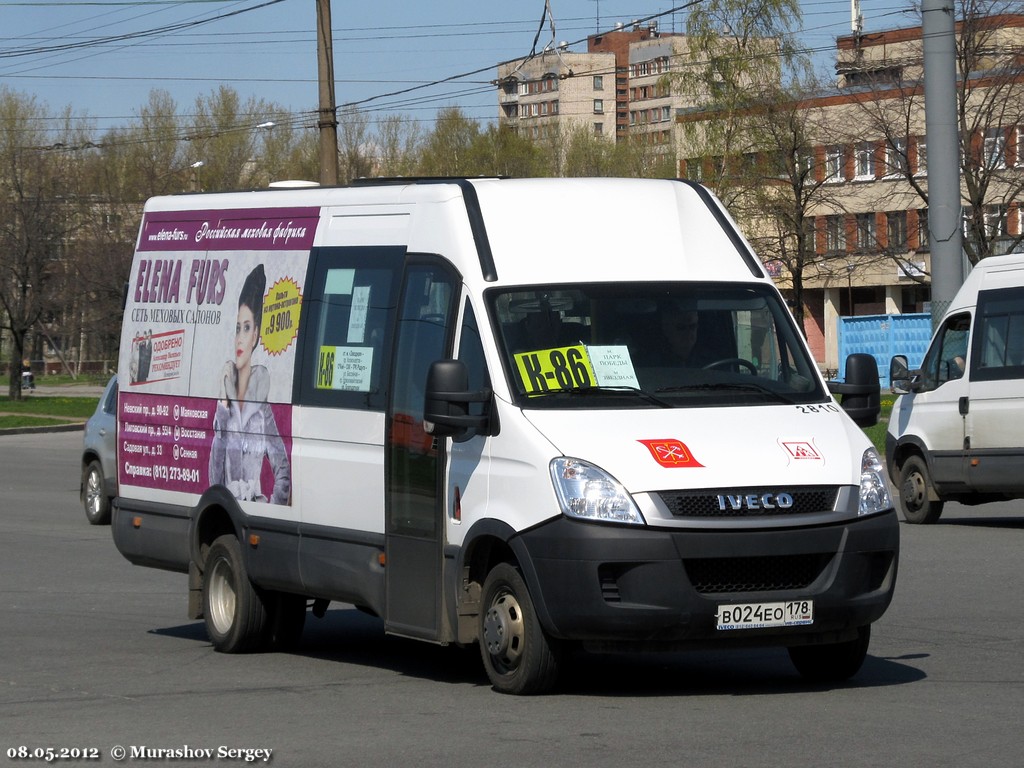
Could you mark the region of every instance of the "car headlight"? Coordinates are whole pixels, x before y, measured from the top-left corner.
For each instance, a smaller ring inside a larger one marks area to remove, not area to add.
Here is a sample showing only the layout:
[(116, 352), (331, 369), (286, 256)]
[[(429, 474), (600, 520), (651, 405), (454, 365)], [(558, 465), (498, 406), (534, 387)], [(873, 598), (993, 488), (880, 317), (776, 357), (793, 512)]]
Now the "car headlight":
[(867, 515), (890, 510), (893, 506), (893, 502), (881, 460), (875, 448), (869, 448), (863, 453), (861, 470), (858, 515)]
[(564, 516), (584, 520), (645, 525), (644, 519), (632, 498), (621, 484), (607, 473), (599, 468), (579, 459), (561, 457), (553, 460), (550, 465), (550, 471), (555, 491)]

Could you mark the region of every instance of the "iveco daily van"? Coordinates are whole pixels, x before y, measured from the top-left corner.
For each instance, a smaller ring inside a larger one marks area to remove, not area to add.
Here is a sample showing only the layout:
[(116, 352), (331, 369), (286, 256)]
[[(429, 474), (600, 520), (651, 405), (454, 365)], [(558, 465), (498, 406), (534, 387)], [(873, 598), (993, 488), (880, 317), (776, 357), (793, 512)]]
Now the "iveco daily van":
[(874, 361), (851, 358), (841, 406), (830, 394), (782, 297), (720, 203), (701, 185), (669, 180), (479, 180), (378, 182), (351, 187), (163, 197), (147, 203), (131, 273), (120, 354), (118, 498), (112, 527), (116, 546), (132, 563), (188, 573), (190, 617), (203, 617), (213, 646), (224, 653), (287, 647), (299, 638), (308, 609), (320, 616), (332, 600), (352, 604), (381, 618), (386, 632), (437, 643), (478, 644), (489, 679), (498, 691), (527, 694), (552, 687), (566, 648), (659, 650), (701, 646), (785, 645), (799, 671), (812, 678), (843, 679), (859, 670), (872, 626), (891, 601), (897, 570), (898, 526), (880, 458), (849, 414), (865, 423), (877, 419), (880, 386)]
[(908, 372), (904, 356), (894, 358), (890, 371), (893, 391), (899, 394), (890, 418), (886, 441), (886, 459), (890, 475), (897, 484), (902, 511), (908, 523), (932, 523), (938, 520), (947, 499), (969, 505), (1024, 497), (1024, 441), (1020, 425), (1024, 419), (1024, 254), (1012, 254), (984, 259), (971, 271), (934, 334), (920, 370)]

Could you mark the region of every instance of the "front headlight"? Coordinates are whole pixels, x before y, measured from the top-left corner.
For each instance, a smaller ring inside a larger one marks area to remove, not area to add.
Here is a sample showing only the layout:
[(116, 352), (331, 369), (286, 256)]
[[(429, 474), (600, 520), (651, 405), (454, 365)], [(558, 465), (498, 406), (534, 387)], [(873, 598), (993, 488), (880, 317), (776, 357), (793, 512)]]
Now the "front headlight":
[(863, 453), (860, 481), (859, 506), (858, 515), (868, 515), (888, 510), (893, 507), (893, 503), (884, 471), (882, 462), (875, 448), (869, 448)]
[(622, 485), (606, 472), (582, 460), (562, 457), (553, 460), (550, 465), (550, 471), (555, 491), (564, 516), (584, 520), (644, 525), (645, 521), (632, 498)]

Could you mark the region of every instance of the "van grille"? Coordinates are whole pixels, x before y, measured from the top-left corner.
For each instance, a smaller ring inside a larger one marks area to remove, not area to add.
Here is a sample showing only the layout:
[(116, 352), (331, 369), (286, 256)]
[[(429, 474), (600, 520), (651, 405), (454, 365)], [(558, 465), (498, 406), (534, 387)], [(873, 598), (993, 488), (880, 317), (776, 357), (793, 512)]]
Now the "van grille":
[(688, 578), (698, 593), (707, 594), (778, 591), (783, 590), (804, 589), (814, 582), (828, 565), (833, 555), (820, 553), (796, 555), (689, 559), (684, 564)]
[[(780, 487), (740, 488), (722, 489), (716, 492), (683, 490), (657, 492), (659, 496), (674, 516), (689, 518), (728, 518), (808, 514), (834, 510), (839, 489), (838, 486), (805, 486), (794, 490)], [(780, 493), (788, 493), (794, 500), (791, 508), (732, 509), (728, 504), (725, 510), (720, 509), (718, 494), (736, 496), (755, 495), (759, 498), (766, 494), (771, 494), (773, 498)]]

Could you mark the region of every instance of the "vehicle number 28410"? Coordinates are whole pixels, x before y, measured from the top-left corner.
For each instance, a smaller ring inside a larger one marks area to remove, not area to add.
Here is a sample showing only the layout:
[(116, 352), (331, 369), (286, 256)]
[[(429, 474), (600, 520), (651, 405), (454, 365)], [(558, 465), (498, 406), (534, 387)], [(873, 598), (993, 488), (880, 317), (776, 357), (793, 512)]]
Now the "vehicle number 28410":
[(722, 605), (718, 607), (717, 620), (717, 629), (722, 630), (749, 629), (775, 627), (809, 625), (813, 623), (813, 600)]

